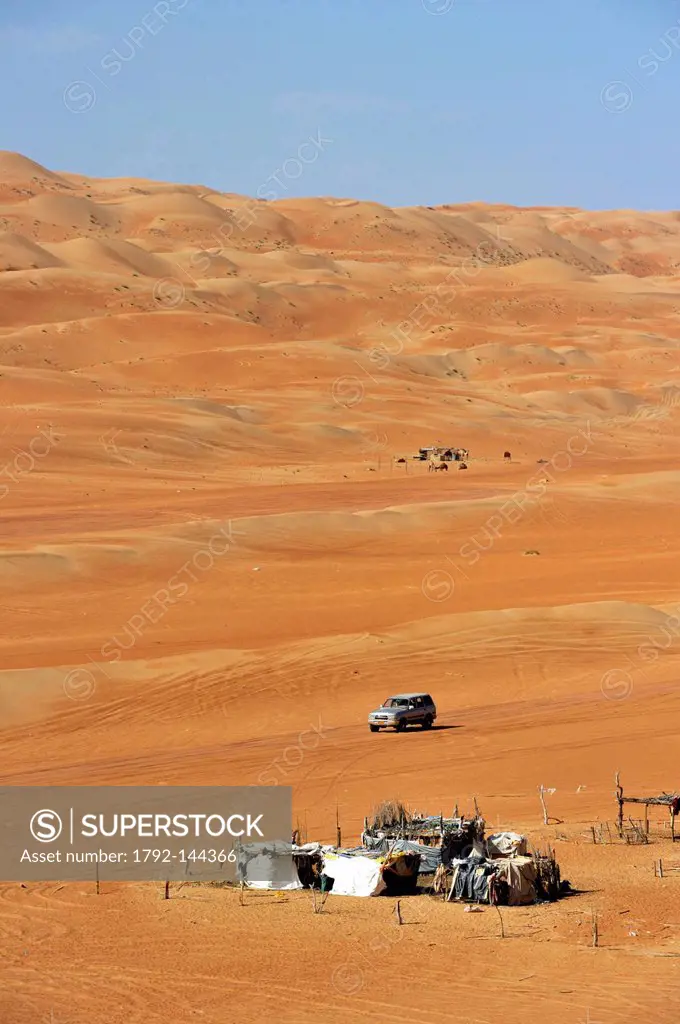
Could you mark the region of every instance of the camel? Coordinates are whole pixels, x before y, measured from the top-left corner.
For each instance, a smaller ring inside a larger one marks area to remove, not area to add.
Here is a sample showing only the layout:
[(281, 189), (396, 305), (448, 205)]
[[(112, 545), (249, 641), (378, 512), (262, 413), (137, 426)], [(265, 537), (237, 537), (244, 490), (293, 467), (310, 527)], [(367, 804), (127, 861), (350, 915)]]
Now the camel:
[(429, 455), (428, 466), (428, 472), (434, 471), (435, 472), (443, 470), (444, 471), (448, 471), (448, 465), (439, 454), (433, 453)]

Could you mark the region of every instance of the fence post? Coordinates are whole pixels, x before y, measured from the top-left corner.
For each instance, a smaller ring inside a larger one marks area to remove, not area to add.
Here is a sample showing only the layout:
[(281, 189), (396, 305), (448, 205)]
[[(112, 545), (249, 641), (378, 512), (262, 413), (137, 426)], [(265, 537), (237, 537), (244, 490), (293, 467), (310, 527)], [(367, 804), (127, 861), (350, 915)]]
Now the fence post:
[(616, 793), (618, 804), (618, 825), (619, 835), (623, 836), (623, 810), (624, 804), (623, 789), (620, 783), (620, 773), (618, 770), (615, 775), (616, 787)]

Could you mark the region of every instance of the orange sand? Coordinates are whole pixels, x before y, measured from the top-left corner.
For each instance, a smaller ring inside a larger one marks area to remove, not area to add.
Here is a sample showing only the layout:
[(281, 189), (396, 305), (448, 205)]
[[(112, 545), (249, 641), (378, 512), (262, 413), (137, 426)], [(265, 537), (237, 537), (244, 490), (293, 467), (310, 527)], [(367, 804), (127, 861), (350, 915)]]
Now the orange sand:
[[(1, 519), (3, 784), (259, 784), (265, 776), (293, 786), (295, 814), (311, 838), (333, 841), (337, 806), (345, 840), (353, 841), (375, 802), (394, 796), (435, 813), (478, 802), (490, 825), (518, 828), (555, 846), (564, 874), (581, 893), (556, 905), (504, 910), (505, 940), (493, 908), (476, 915), (420, 897), (403, 900), (404, 929), (395, 926), (391, 900), (328, 899), (326, 914), (313, 916), (309, 894), (239, 896), (214, 888), (180, 889), (165, 903), (156, 887), (40, 884), (0, 886), (0, 1018), (4, 1024), (109, 1024), (394, 1021), (522, 1024), (538, 1012), (547, 1024), (675, 1024), (680, 1000), (680, 874), (656, 880), (653, 859), (680, 860), (667, 840), (647, 847), (593, 846), (586, 837), (592, 823), (614, 820), (613, 774), (619, 768), (627, 791), (652, 794), (678, 787), (679, 655), (678, 584), (680, 228), (677, 214), (466, 206), (391, 210), (377, 204), (318, 199), (255, 203), (246, 229), (232, 227), (247, 200), (203, 188), (53, 173), (16, 154), (0, 153), (0, 511)], [(366, 713), (390, 692), (417, 688), (436, 696), (441, 727), (429, 733), (369, 734)], [(471, 449), (469, 471), (427, 474), (425, 464), (395, 461), (439, 441)], [(149, 619), (148, 608), (182, 571), (187, 591)], [(554, 788), (547, 804), (558, 824), (543, 826), (537, 786)], [(214, 537), (231, 537), (227, 552), (207, 562)], [(599, 914), (600, 948), (591, 948), (591, 910)]]

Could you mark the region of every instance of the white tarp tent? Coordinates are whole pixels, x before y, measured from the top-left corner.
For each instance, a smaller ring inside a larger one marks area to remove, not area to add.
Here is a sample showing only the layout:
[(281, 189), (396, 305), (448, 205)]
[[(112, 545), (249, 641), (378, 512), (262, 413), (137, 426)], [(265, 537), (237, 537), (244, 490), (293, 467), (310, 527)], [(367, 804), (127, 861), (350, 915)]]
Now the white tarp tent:
[(520, 834), (511, 832), (503, 832), (488, 836), (486, 841), (487, 855), (491, 858), (525, 856), (527, 855), (527, 841), (526, 837)]
[(278, 891), (303, 889), (292, 855), (295, 849), (292, 844), (281, 842), (266, 842), (262, 843), (242, 844), (237, 850), (237, 877), (250, 889), (269, 889)]
[(385, 858), (324, 852), (323, 859), (323, 870), (326, 875), (333, 880), (332, 895), (344, 895), (366, 897), (378, 895), (385, 890), (386, 884), (382, 876), (382, 869)]

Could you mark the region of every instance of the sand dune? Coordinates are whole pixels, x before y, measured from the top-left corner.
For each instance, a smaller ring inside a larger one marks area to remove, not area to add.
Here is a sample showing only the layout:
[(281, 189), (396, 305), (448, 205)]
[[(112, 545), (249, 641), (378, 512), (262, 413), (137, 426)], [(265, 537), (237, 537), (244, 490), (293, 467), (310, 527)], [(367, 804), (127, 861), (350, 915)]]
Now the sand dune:
[(106, 242), (90, 238), (76, 238), (65, 242), (52, 244), (46, 248), (58, 258), (62, 266), (67, 265), (73, 269), (88, 271), (93, 274), (131, 274), (137, 276), (141, 275), (156, 279), (171, 275), (173, 271), (173, 263), (142, 251), (129, 242), (113, 239)]
[(114, 233), (120, 231), (121, 221), (114, 209), (98, 204), (83, 196), (55, 195), (40, 195), (27, 200), (21, 207), (21, 213), (24, 217), (33, 219), (48, 225), (56, 225), (69, 229), (78, 234), (104, 230)]
[[(676, 1011), (667, 958), (679, 955), (670, 875), (655, 879), (651, 861), (674, 859), (660, 823), (652, 845), (593, 844), (591, 826), (614, 820), (613, 775), (619, 768), (630, 792), (657, 793), (676, 785), (678, 697), (678, 499), (680, 221), (676, 212), (590, 211), (473, 203), (399, 209), (346, 197), (263, 201), (194, 185), (54, 173), (16, 153), (0, 153), (0, 581), (3, 614), (0, 696), (5, 784), (258, 784), (314, 724), (322, 738), (279, 774), (311, 839), (335, 841), (337, 812), (346, 844), (355, 843), (374, 803), (393, 796), (436, 813), (478, 802), (491, 828), (520, 829), (555, 849), (576, 894), (556, 905), (503, 910), (504, 941), (497, 915), (417, 897), (401, 901), (406, 928), (395, 928), (390, 900), (333, 900), (316, 916), (305, 893), (245, 900), (221, 888), (177, 888), (167, 903), (153, 887), (40, 884), (0, 886), (2, 1021), (104, 1024), (194, 1019), (251, 1021), (450, 1020), (451, 1014), (520, 1024), (540, 1005), (549, 1024), (671, 1024)], [(422, 689), (436, 696), (442, 728), (397, 736), (368, 733), (365, 715), (391, 692)], [(470, 448), (466, 472), (431, 473), (411, 455), (431, 443)], [(155, 617), (144, 611), (185, 570), (187, 591)], [(404, 959), (419, 963), (419, 985), (384, 985), (384, 978), (404, 977)], [(549, 787), (550, 824), (545, 826), (536, 788)], [(403, 944), (375, 950), (375, 937), (395, 933)], [(592, 910), (598, 913), (601, 946), (591, 949)]]
[(64, 266), (63, 262), (46, 248), (39, 245), (24, 236), (10, 232), (1, 232), (0, 237), (0, 271), (10, 271), (34, 269), (43, 269), (47, 267)]
[(49, 171), (41, 165), (18, 153), (0, 150), (0, 203), (13, 203), (22, 201), (38, 193), (55, 191), (64, 192), (70, 189), (69, 182), (56, 173)]
[(525, 260), (514, 266), (491, 270), (485, 270), (476, 281), (480, 284), (492, 284), (502, 286), (504, 282), (509, 286), (518, 286), (526, 285), (530, 287), (537, 284), (559, 284), (567, 282), (587, 282), (592, 278), (583, 271), (572, 265), (562, 262), (558, 258), (540, 257), (534, 257)]
[(638, 408), (639, 400), (634, 395), (618, 390), (599, 387), (592, 387), (588, 389), (572, 391), (557, 397), (553, 391), (538, 391), (528, 393), (524, 396), (537, 406), (548, 410), (565, 411), (576, 417), (588, 412), (611, 416), (630, 416)]

